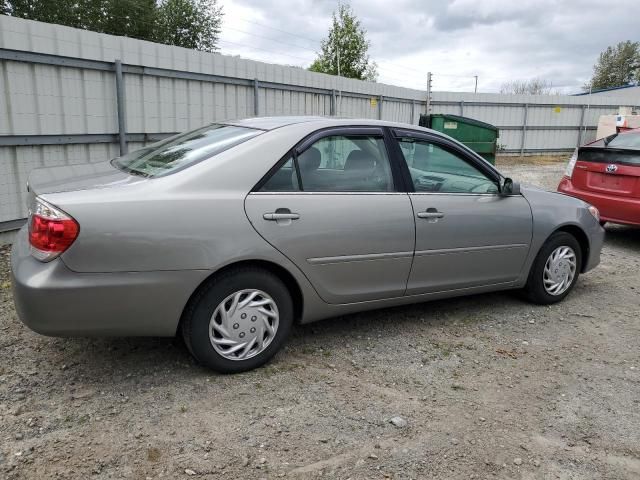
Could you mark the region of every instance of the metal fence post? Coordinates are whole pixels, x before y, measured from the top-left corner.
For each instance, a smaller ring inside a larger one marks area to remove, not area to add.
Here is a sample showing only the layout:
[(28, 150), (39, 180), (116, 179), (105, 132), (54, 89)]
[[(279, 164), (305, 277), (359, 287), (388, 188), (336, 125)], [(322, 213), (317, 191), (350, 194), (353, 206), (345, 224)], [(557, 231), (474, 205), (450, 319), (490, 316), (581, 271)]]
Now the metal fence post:
[(259, 116), (260, 112), (259, 103), (259, 83), (257, 79), (254, 79), (253, 83), (254, 89), (254, 114), (255, 116)]
[(529, 106), (526, 102), (524, 105), (524, 116), (522, 130), (521, 146), (520, 151), (520, 156), (523, 156), (524, 152), (526, 137), (527, 120), (528, 116), (528, 108)]
[(118, 122), (118, 132), (120, 155), (125, 155), (128, 151), (126, 135), (126, 122), (125, 99), (124, 85), (122, 67), (122, 62), (117, 58), (114, 63), (115, 65), (116, 93), (117, 120)]
[(426, 115), (430, 115), (431, 111), (431, 93), (432, 76), (431, 72), (427, 72), (427, 81), (426, 102)]
[(580, 147), (582, 143), (583, 139), (584, 124), (585, 118), (586, 105), (583, 104), (582, 107), (581, 113), (580, 124), (578, 132), (577, 143), (577, 147)]
[(383, 99), (383, 96), (381, 95), (379, 96), (378, 107), (378, 119), (381, 120), (382, 118)]
[(464, 101), (460, 101), (460, 116), (464, 116)]
[(415, 124), (415, 108), (416, 110), (415, 100), (412, 100), (411, 105), (411, 124)]
[(336, 93), (335, 89), (331, 89), (330, 106), (330, 115), (332, 116), (336, 116)]

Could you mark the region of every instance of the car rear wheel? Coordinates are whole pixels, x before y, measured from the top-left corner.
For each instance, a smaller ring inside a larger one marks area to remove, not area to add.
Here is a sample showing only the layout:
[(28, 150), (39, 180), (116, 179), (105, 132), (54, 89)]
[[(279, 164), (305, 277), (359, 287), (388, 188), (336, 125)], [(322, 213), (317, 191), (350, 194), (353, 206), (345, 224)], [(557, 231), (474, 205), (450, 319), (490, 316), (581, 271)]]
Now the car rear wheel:
[(531, 268), (524, 292), (527, 298), (534, 303), (543, 304), (550, 304), (558, 302), (565, 298), (576, 284), (581, 269), (582, 261), (581, 249), (579, 243), (571, 234), (564, 232), (556, 232), (547, 240), (540, 250)]
[(287, 287), (277, 276), (266, 270), (255, 268), (243, 268), (224, 273), (214, 278), (202, 288), (188, 306), (181, 325), (182, 334), (187, 347), (198, 362), (221, 373), (236, 373), (252, 369), (262, 365), (272, 358), (282, 345), (289, 333), (293, 320), (293, 303)]

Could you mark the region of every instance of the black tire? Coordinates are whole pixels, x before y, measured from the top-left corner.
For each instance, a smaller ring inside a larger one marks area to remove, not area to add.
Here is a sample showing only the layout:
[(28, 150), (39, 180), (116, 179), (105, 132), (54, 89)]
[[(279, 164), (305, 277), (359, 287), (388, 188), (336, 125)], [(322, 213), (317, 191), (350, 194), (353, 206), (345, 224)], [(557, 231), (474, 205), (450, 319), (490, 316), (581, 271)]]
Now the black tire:
[[(264, 269), (248, 267), (231, 270), (213, 278), (199, 291), (186, 308), (181, 323), (181, 332), (188, 349), (199, 363), (220, 373), (236, 373), (254, 369), (268, 362), (279, 350), (288, 336), (293, 322), (294, 313), (293, 304), (289, 290), (279, 277)], [(256, 289), (268, 294), (276, 304), (279, 318), (276, 332), (270, 344), (261, 352), (250, 358), (241, 360), (233, 360), (226, 358), (215, 350), (209, 336), (210, 320), (219, 304), (230, 295), (244, 289)]]
[[(574, 287), (578, 279), (582, 265), (582, 252), (579, 244), (574, 236), (566, 232), (556, 232), (550, 236), (541, 248), (533, 263), (529, 273), (528, 279), (523, 291), (526, 298), (533, 303), (545, 305), (556, 303), (564, 299)], [(570, 286), (562, 293), (558, 295), (552, 295), (545, 290), (543, 277), (545, 265), (552, 252), (562, 246), (567, 246), (572, 248), (575, 253), (576, 259), (576, 273)]]

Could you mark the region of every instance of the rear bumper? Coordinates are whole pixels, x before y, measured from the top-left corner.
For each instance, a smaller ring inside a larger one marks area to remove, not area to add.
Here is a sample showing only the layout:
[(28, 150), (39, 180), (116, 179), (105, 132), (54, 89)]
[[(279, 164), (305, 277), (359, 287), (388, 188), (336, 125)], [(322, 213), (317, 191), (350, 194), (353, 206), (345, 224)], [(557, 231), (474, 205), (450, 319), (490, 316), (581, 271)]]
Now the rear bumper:
[(634, 225), (640, 225), (640, 199), (603, 194), (576, 188), (568, 177), (563, 177), (557, 189), (560, 192), (576, 197), (597, 207), (600, 213), (601, 220), (614, 223)]
[(31, 329), (41, 334), (55, 336), (171, 336), (175, 334), (182, 311), (191, 294), (209, 273), (201, 270), (178, 271), (98, 273), (77, 273), (69, 270), (59, 258), (47, 263), (39, 262), (29, 254), (26, 233), (24, 227), (18, 234), (13, 245), (11, 263), (14, 302), (21, 321)]

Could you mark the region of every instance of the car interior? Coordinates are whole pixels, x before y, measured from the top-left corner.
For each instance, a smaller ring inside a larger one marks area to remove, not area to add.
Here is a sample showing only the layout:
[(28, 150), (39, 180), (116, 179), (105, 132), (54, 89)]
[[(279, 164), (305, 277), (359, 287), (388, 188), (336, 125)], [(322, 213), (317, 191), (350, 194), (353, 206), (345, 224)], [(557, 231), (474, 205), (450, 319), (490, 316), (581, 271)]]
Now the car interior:
[[(375, 192), (393, 191), (394, 189), (389, 163), (382, 138), (364, 136), (360, 137), (330, 136), (319, 140), (296, 157), (303, 190), (313, 192), (356, 192), (360, 191)], [(293, 167), (293, 162), (290, 158), (265, 184), (261, 191), (299, 191), (298, 175)]]
[(472, 165), (459, 156), (439, 146), (429, 142), (405, 138), (399, 140), (400, 147), (407, 163), (416, 192), (463, 193), (498, 193), (498, 186)]
[[(394, 186), (384, 143), (382, 137), (366, 136), (331, 136), (322, 138), (296, 157), (303, 188), (300, 187), (293, 159), (289, 159), (262, 187), (261, 191), (276, 192), (298, 191), (319, 192), (356, 192), (360, 191), (375, 192), (393, 191)], [(410, 173), (416, 192), (449, 193), (498, 193), (498, 186), (475, 167), (459, 156), (435, 144), (409, 138), (399, 139), (399, 143)]]

